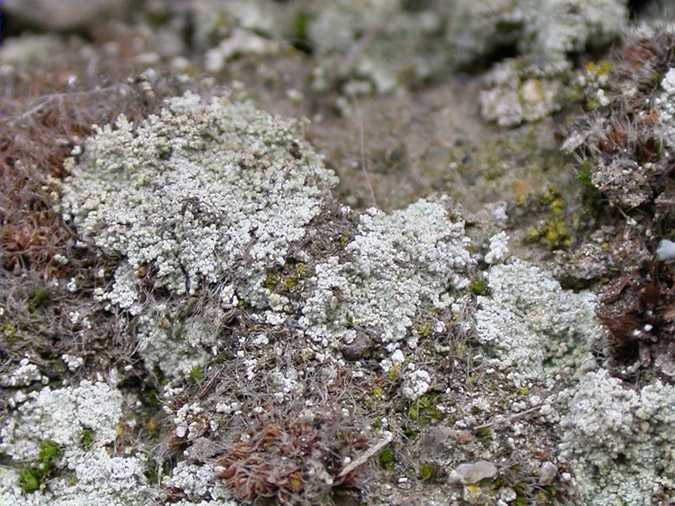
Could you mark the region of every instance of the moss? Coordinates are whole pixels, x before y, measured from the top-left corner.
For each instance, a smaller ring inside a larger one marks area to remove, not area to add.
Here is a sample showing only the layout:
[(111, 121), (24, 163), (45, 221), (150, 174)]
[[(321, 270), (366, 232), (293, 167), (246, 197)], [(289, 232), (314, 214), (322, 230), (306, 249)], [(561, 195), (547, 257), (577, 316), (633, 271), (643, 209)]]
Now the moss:
[(292, 21), (292, 28), (290, 40), (291, 44), (297, 49), (310, 54), (313, 50), (313, 45), (309, 33), (309, 28), (312, 18), (310, 14), (303, 10), (296, 14)]
[(514, 506), (528, 506), (529, 503), (527, 498), (525, 496), (521, 495), (518, 495), (514, 503), (513, 502)]
[(400, 376), (400, 372), (401, 368), (400, 364), (394, 364), (387, 372), (387, 379), (391, 381), (396, 381)]
[(378, 455), (378, 462), (381, 468), (388, 471), (393, 471), (395, 468), (395, 453), (392, 447), (387, 447), (381, 451)]
[(489, 447), (494, 437), (493, 431), (492, 431), (491, 427), (482, 427), (476, 430), (476, 436), (480, 443), (485, 447)]
[(588, 188), (595, 188), (592, 182), (592, 167), (590, 161), (585, 161), (581, 163), (581, 164), (577, 172), (577, 180), (583, 187)]
[(417, 332), (421, 338), (427, 338), (431, 337), (433, 330), (433, 325), (431, 321), (427, 320), (417, 324), (416, 327)]
[(529, 392), (529, 390), (527, 387), (523, 386), (521, 386), (518, 390), (518, 394), (522, 396), (527, 396)]
[(44, 440), (40, 443), (37, 461), (34, 465), (23, 467), (19, 474), (19, 485), (23, 493), (28, 494), (43, 488), (46, 480), (52, 473), (56, 461), (62, 452), (61, 448), (55, 442), (48, 440)]
[(439, 473), (438, 466), (432, 463), (422, 463), (419, 469), (418, 478), (423, 481), (430, 481), (437, 477)]
[(21, 489), (24, 494), (32, 493), (40, 489), (40, 476), (39, 471), (35, 468), (25, 468), (20, 471), (19, 478), (19, 485)]
[(422, 426), (428, 425), (433, 422), (442, 421), (445, 415), (438, 407), (438, 395), (423, 395), (411, 404), (408, 410), (408, 417), (413, 421)]
[(530, 228), (528, 233), (530, 241), (543, 243), (548, 249), (553, 250), (564, 249), (570, 247), (573, 243), (573, 238), (568, 224), (565, 210), (566, 204), (559, 191), (553, 188), (549, 188), (540, 198), (540, 202), (547, 208), (547, 216), (543, 222), (536, 226)]
[(29, 311), (33, 312), (42, 306), (48, 301), (50, 296), (49, 292), (46, 288), (42, 287), (35, 287), (32, 291), (29, 300)]
[(61, 451), (60, 447), (54, 442), (50, 440), (45, 440), (40, 443), (38, 458), (39, 463), (42, 465), (51, 465), (56, 458), (60, 455)]
[(274, 291), (279, 283), (279, 276), (275, 271), (271, 270), (266, 273), (266, 277), (264, 283), (264, 287), (270, 291)]
[(469, 286), (469, 290), (475, 295), (480, 295), (485, 296), (489, 294), (489, 290), (488, 285), (485, 279), (481, 278), (476, 278), (472, 280)]
[(349, 230), (345, 230), (340, 236), (338, 241), (340, 246), (344, 248), (345, 247), (347, 246), (351, 239), (351, 233)]
[(198, 366), (195, 367), (191, 369), (189, 376), (190, 380), (196, 383), (201, 382), (204, 378), (204, 371), (202, 367)]
[(80, 444), (81, 448), (85, 450), (89, 450), (93, 445), (95, 436), (95, 432), (89, 428), (85, 428), (82, 432), (80, 438)]
[(290, 291), (294, 289), (305, 274), (306, 268), (304, 263), (298, 263), (293, 270), (289, 275), (285, 277), (284, 282), (284, 286), (287, 291)]
[(6, 343), (11, 344), (15, 342), (17, 338), (17, 327), (12, 323), (7, 321), (0, 327), (0, 331)]

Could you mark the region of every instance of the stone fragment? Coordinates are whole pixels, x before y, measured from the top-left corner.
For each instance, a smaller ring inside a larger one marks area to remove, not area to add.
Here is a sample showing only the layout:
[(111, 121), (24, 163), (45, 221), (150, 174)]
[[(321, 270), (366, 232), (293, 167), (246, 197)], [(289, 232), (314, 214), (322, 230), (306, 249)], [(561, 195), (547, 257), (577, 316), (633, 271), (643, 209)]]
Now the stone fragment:
[(474, 484), (486, 479), (492, 479), (497, 475), (498, 469), (493, 463), (484, 460), (480, 460), (474, 463), (467, 463), (461, 464), (451, 473), (450, 480), (456, 482), (460, 482), (464, 484)]

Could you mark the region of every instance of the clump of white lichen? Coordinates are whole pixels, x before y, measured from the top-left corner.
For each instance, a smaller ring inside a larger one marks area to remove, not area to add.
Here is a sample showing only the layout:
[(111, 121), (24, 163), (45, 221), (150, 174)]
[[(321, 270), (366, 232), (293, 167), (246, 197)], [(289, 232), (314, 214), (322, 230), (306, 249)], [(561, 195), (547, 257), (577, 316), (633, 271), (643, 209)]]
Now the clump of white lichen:
[(657, 382), (638, 389), (623, 384), (621, 380), (611, 377), (604, 369), (584, 375), (569, 402), (569, 412), (561, 421), (563, 439), (561, 446), (565, 458), (569, 459), (576, 476), (576, 482), (586, 504), (605, 506), (620, 504), (643, 505), (655, 504), (656, 498), (666, 496), (675, 489), (675, 465), (672, 458), (672, 442), (675, 437), (675, 387)]
[[(113, 456), (110, 449), (117, 436), (117, 428), (123, 413), (123, 396), (118, 390), (102, 382), (81, 381), (80, 385), (53, 390), (49, 386), (27, 395), (27, 400), (10, 413), (0, 430), (0, 450), (16, 462), (25, 464), (22, 470), (0, 467), (0, 503), (18, 505), (129, 506), (148, 502), (154, 493), (147, 486), (145, 459), (141, 456)], [(49, 474), (45, 470), (45, 451), (49, 456)]]
[(535, 65), (516, 59), (510, 59), (495, 65), (485, 79), (486, 83), (486, 89), (480, 93), (481, 114), (485, 119), (496, 122), (501, 126), (514, 126), (524, 122), (531, 122), (544, 118), (561, 107), (561, 96), (562, 82), (559, 78), (569, 69), (565, 60), (547, 67), (540, 65)]
[(587, 47), (599, 47), (611, 42), (625, 28), (628, 18), (628, 12), (625, 0), (489, 0), (478, 2), (467, 0), (456, 0), (449, 3), (450, 11), (447, 37), (453, 59), (460, 64), (469, 63), (500, 48), (514, 47), (522, 54), (548, 63), (566, 59), (568, 54), (582, 51)]
[(321, 159), (302, 139), (301, 124), (296, 121), (277, 118), (244, 104), (232, 104), (222, 98), (214, 98), (209, 104), (193, 94), (169, 100), (166, 108), (139, 124), (133, 124), (121, 116), (114, 125), (101, 128), (87, 141), (83, 158), (69, 166), (73, 174), (63, 186), (62, 210), (84, 238), (108, 253), (124, 257), (123, 271), (117, 277), (123, 288), (115, 283), (109, 298), (124, 308), (133, 308), (137, 300), (129, 285), (129, 269), (156, 269), (155, 287), (165, 287), (178, 294), (195, 292), (201, 285), (236, 276), (238, 263), (246, 266), (245, 278), (254, 278), (270, 266), (283, 264), (288, 245), (303, 238), (306, 224), (318, 214), (323, 198), (335, 182), (332, 174), (324, 168)]
[(491, 296), (478, 296), (478, 309), (475, 315), (479, 341), (493, 347), (503, 367), (513, 367), (513, 379), (542, 378), (544, 374), (544, 361), (559, 359), (572, 352), (588, 350), (602, 335), (594, 314), (595, 296), (589, 292), (576, 293), (562, 289), (552, 275), (535, 266), (516, 259), (510, 264), (496, 265), (491, 268), (487, 277)]
[(452, 218), (443, 202), (421, 200), (407, 208), (388, 214), (372, 208), (362, 215), (355, 237), (346, 247), (347, 258), (343, 260), (335, 256), (316, 266), (316, 273), (312, 281), (316, 289), (305, 305), (300, 323), (315, 340), (333, 345), (349, 343), (360, 333), (371, 334), (382, 343), (395, 343), (405, 338), (422, 307), (447, 307), (452, 301), (451, 290), (464, 288), (468, 283), (468, 271), (473, 261), (467, 248), (469, 239), (464, 235), (464, 221)]

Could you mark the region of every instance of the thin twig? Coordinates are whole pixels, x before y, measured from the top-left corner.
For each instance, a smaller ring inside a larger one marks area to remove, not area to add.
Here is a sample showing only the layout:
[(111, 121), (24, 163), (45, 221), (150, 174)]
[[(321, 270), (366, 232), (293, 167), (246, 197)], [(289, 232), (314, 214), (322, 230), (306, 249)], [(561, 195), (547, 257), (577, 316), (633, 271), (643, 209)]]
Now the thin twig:
[(500, 425), (505, 423), (509, 423), (525, 416), (539, 409), (544, 403), (541, 403), (529, 409), (515, 414), (502, 420), (489, 422), (482, 425), (477, 426), (473, 428), (473, 432), (483, 429), (489, 428), (495, 425)]
[(361, 159), (360, 165), (367, 183), (370, 194), (372, 200), (372, 204), (374, 207), (378, 207), (374, 190), (367, 166), (367, 158), (365, 152), (365, 139), (364, 122), (362, 113), (357, 100), (355, 97), (353, 102), (359, 118), (360, 153)]
[(388, 433), (385, 438), (372, 447), (367, 450), (360, 456), (345, 466), (337, 477), (343, 478), (355, 469), (367, 462), (368, 460), (391, 442), (393, 438), (393, 434)]

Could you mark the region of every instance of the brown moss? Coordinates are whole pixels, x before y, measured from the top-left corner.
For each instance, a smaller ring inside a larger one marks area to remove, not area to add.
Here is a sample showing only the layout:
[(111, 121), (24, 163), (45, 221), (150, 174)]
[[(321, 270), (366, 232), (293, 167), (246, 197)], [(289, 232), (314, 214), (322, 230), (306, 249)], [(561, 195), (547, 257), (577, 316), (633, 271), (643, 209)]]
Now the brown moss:
[(220, 468), (218, 475), (224, 481), (235, 497), (245, 501), (253, 501), (262, 497), (272, 497), (281, 504), (305, 505), (316, 504), (337, 487), (356, 488), (360, 487), (363, 471), (361, 466), (341, 477), (346, 457), (353, 460), (368, 447), (368, 438), (354, 427), (353, 421), (346, 417), (338, 407), (323, 408), (310, 413), (294, 408), (282, 414), (274, 406), (260, 417), (246, 431), (235, 433), (217, 463)]

